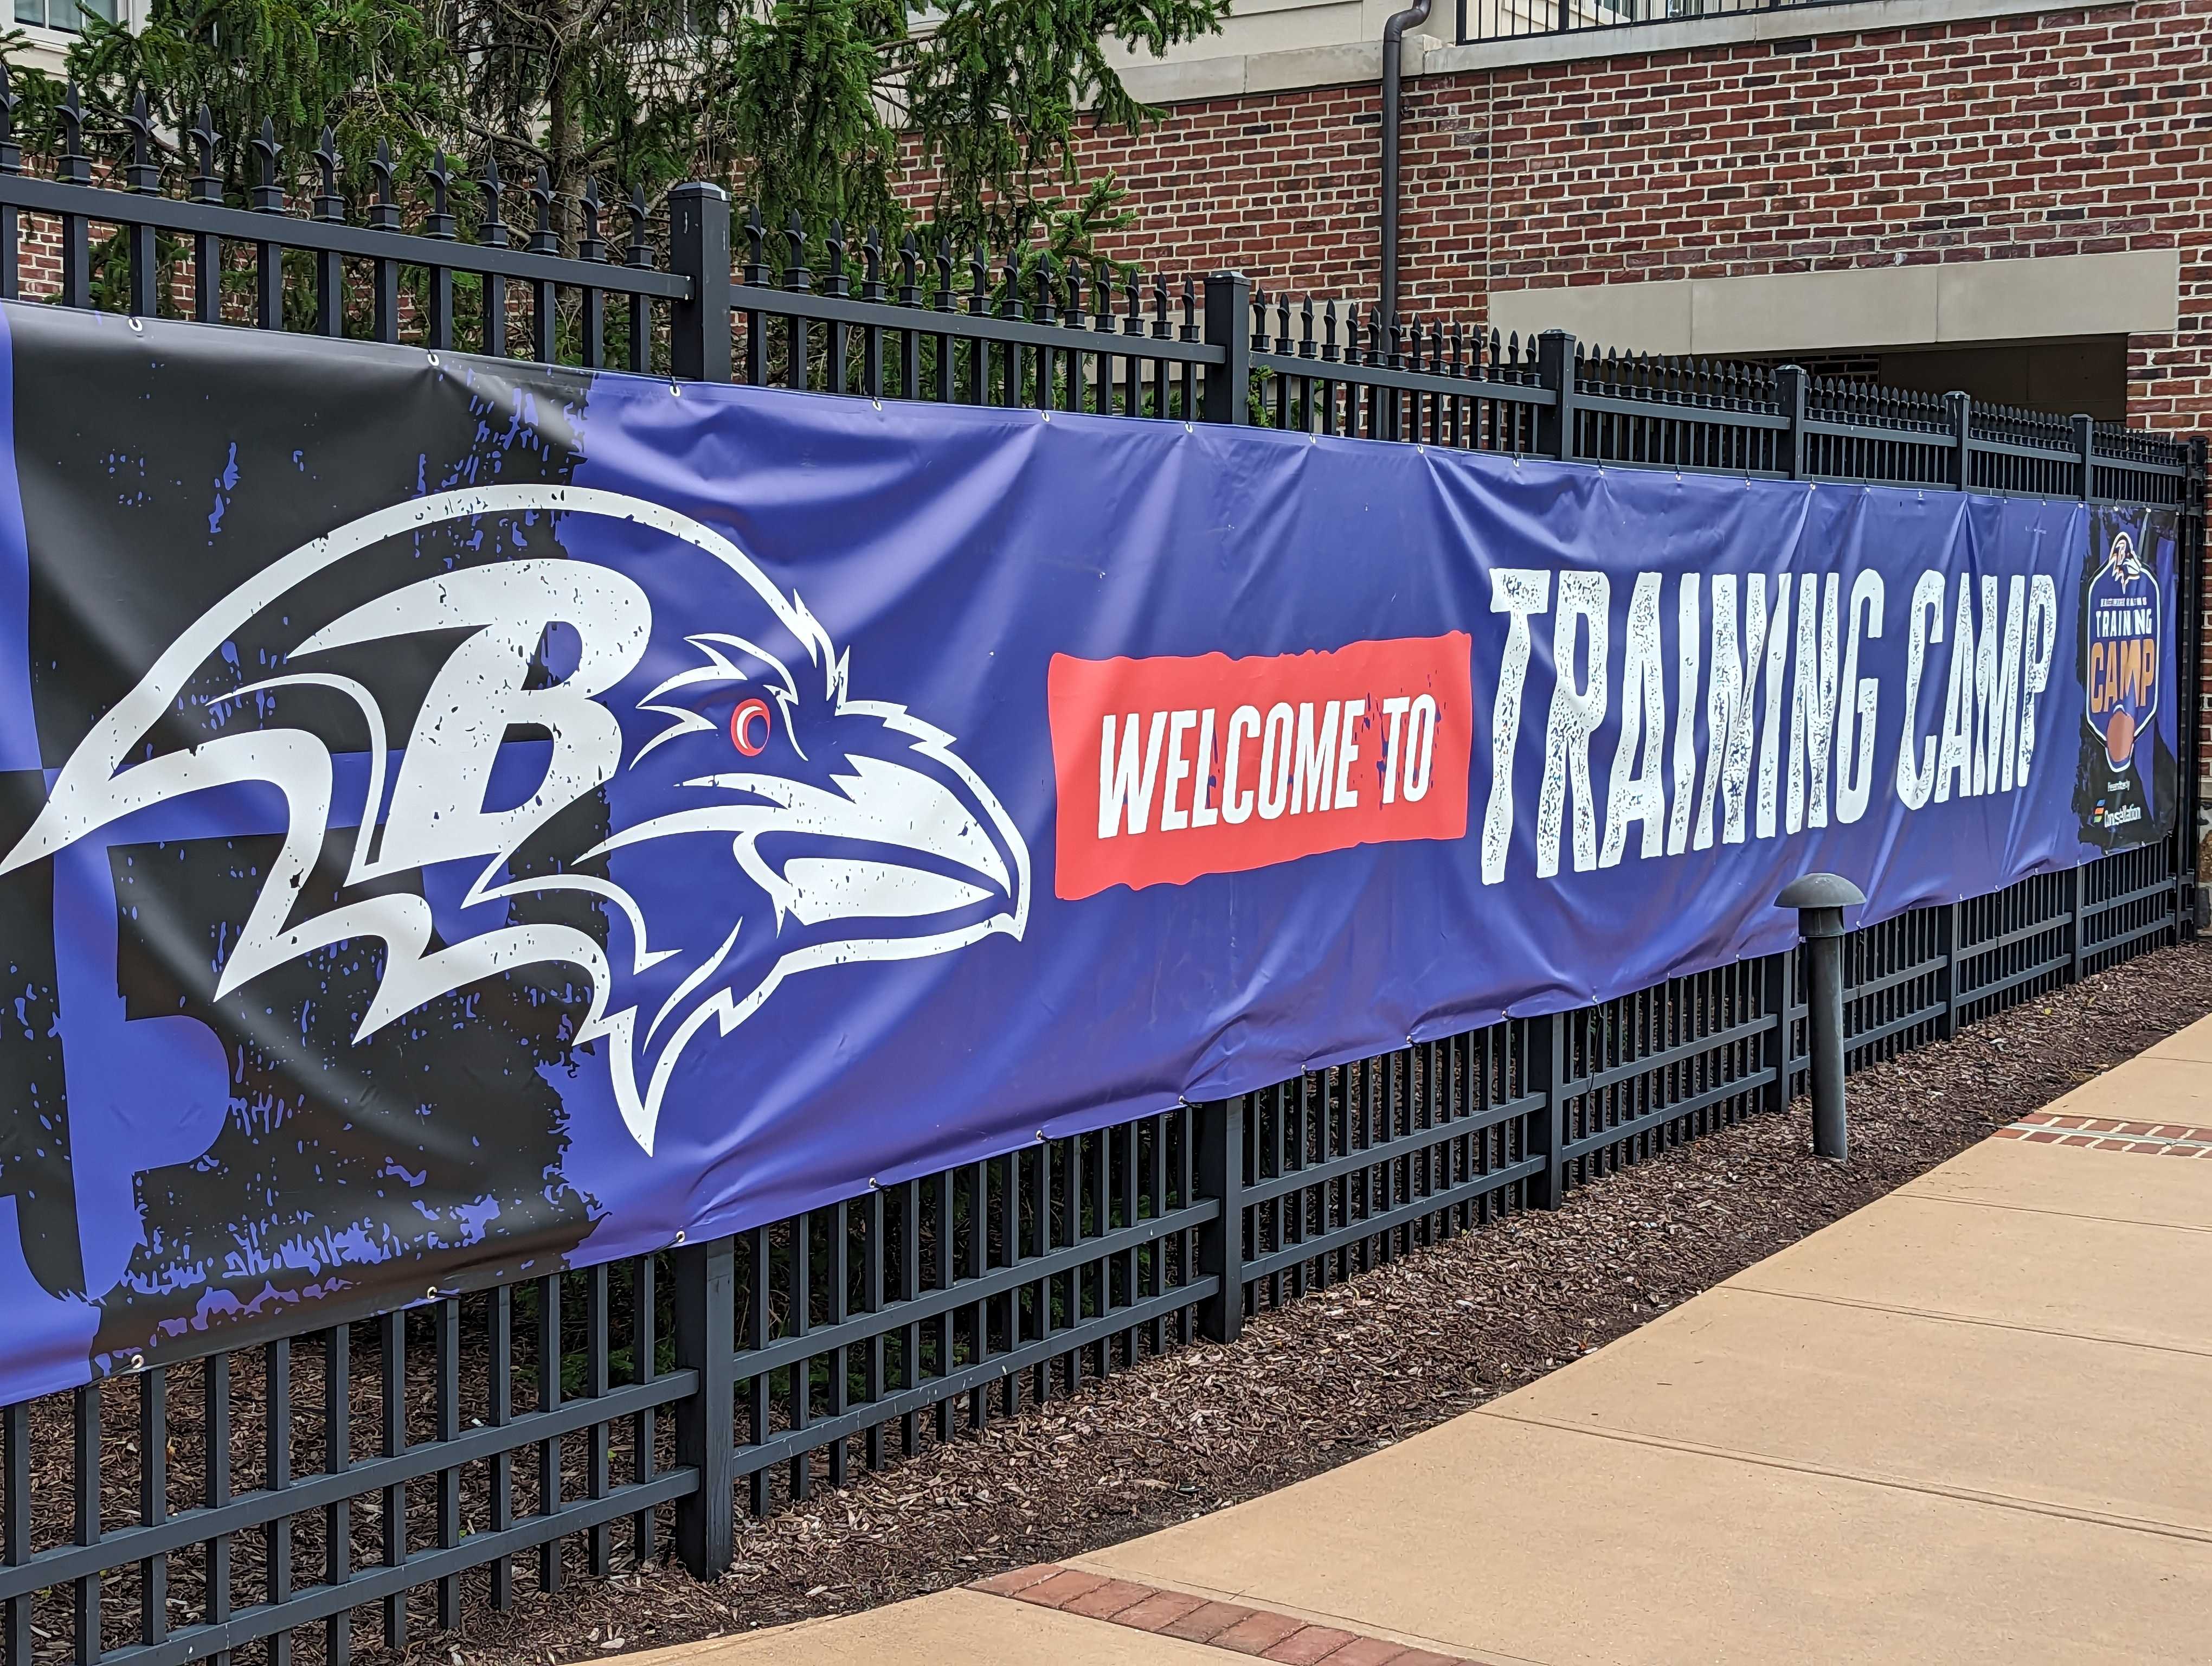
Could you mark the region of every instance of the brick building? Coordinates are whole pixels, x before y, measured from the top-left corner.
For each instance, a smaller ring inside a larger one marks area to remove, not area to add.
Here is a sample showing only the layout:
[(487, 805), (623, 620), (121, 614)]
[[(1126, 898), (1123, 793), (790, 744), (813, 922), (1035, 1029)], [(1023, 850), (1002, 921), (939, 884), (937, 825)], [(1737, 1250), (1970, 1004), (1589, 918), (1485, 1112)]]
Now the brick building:
[[(1866, 0), (1456, 45), (1409, 39), (1406, 54), (1402, 273), (1406, 305), (1522, 331), (1559, 326), (1607, 345), (1681, 353), (1810, 358), (1895, 383), (2182, 430), (2212, 423), (2212, 0), (2161, 0), (2057, 10), (2010, 0)], [(1148, 136), (1099, 135), (1085, 161), (1133, 186), (1143, 223), (1124, 253), (1185, 265), (1236, 265), (1270, 288), (1371, 298), (1376, 285), (1379, 34), (1389, 2), (1282, 6), (1233, 21), (1224, 36), (1127, 71), (1133, 91), (1170, 107), (1170, 120)]]
[[(1621, 350), (1794, 361), (1820, 371), (2185, 433), (2212, 425), (2212, 0), (2152, 0), (2060, 9), (2023, 0), (1848, 0), (1468, 42), (1408, 38), (1405, 49), (1401, 282), (1404, 309), (1526, 333), (1554, 327)], [(1119, 254), (1175, 269), (1240, 268), (1267, 289), (1371, 301), (1377, 289), (1380, 35), (1396, 0), (1294, 0), (1233, 19), (1223, 36), (1127, 70), (1133, 89), (1170, 112), (1157, 131), (1090, 140), (1085, 167), (1121, 176), (1142, 217)], [(1429, 29), (1459, 27), (1439, 1)], [(2212, 708), (2200, 714), (2212, 759)]]

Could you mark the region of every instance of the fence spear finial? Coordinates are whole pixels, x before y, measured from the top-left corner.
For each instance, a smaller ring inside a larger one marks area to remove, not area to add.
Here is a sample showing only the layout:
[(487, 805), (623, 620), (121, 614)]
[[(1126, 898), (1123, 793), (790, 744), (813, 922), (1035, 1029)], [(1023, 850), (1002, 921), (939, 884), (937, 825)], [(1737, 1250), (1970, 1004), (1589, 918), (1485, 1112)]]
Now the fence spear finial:
[(339, 161), (332, 128), (327, 123), (322, 129), (314, 155), (319, 173), (319, 191), (313, 206), (313, 217), (320, 221), (343, 222), (344, 205), (338, 194), (337, 175)]
[(76, 84), (73, 79), (68, 82), (57, 110), (61, 126), (61, 150), (58, 159), (57, 177), (64, 183), (85, 184), (90, 181), (89, 160), (83, 152), (82, 103)]
[(432, 163), (425, 172), (432, 187), (432, 202), (425, 228), (427, 236), (447, 240), (454, 239), (456, 229), (449, 203), (449, 192), (452, 176), (448, 158), (441, 147), (434, 151)]
[(258, 212), (281, 213), (285, 210), (284, 192), (276, 175), (281, 152), (272, 119), (264, 116), (260, 134), (252, 143), (258, 161), (259, 179), (253, 190), (252, 207)]
[(587, 179), (579, 200), (580, 219), (579, 258), (595, 263), (604, 262), (606, 258), (606, 247), (602, 234), (600, 193), (596, 178)]
[(153, 132), (146, 93), (142, 87), (135, 94), (130, 112), (122, 119), (131, 135), (131, 159), (126, 171), (126, 188), (138, 194), (155, 194), (158, 191), (158, 170), (152, 161), (151, 153)]
[(390, 230), (398, 228), (400, 223), (398, 210), (393, 194), (394, 169), (388, 139), (380, 138), (370, 166), (374, 184), (374, 198), (368, 210), (368, 224), (374, 228)]

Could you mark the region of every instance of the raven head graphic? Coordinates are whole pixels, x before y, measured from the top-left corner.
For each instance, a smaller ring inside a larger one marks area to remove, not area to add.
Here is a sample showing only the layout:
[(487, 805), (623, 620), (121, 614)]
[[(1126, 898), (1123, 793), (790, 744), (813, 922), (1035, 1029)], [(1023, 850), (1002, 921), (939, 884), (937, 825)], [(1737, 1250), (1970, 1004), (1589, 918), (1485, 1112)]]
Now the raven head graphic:
[[(278, 788), (286, 808), (283, 843), (219, 971), (218, 999), (254, 977), (348, 939), (381, 938), (386, 962), (356, 1042), (438, 996), (526, 964), (565, 963), (589, 982), (592, 1003), (577, 1042), (605, 1044), (615, 1097), (632, 1135), (650, 1152), (664, 1098), (686, 1050), (704, 1031), (724, 1036), (754, 1015), (793, 973), (853, 963), (923, 958), (1025, 928), (1029, 854), (1010, 817), (944, 732), (896, 704), (853, 696), (848, 660), (807, 609), (721, 532), (659, 504), (612, 492), (556, 485), (501, 485), (437, 494), (365, 515), (264, 568), (191, 625), (71, 752), (36, 820), (0, 863), (1, 875), (167, 800), (239, 787)], [(592, 518), (614, 560), (516, 558), (439, 573), (383, 590), (307, 634), (269, 674), (204, 697), (213, 736), (179, 746), (166, 728), (234, 635), (264, 615), (315, 617), (313, 582), (362, 552), (448, 521), (533, 514)], [(404, 644), (436, 662), (404, 738), (388, 732), (386, 698), (362, 663)], [(514, 859), (568, 807), (596, 790), (610, 810), (605, 836), (528, 873)], [(355, 793), (362, 805), (337, 905), (302, 914), (302, 884)], [(610, 941), (572, 925), (476, 910), (558, 891), (583, 893), (607, 906)], [(323, 726), (285, 722), (289, 691), (352, 706), (361, 741), (340, 753)], [(678, 609), (712, 628), (677, 635), (656, 616)], [(547, 642), (571, 643), (566, 665), (548, 666)]]
[[(685, 638), (697, 661), (661, 679), (641, 697), (639, 709), (663, 721), (633, 751), (609, 792), (618, 824), (592, 851), (650, 930), (643, 963), (617, 976), (604, 1029), (611, 1040), (618, 1101), (653, 1116), (687, 1043), (710, 1023), (723, 1035), (749, 1018), (792, 972), (854, 961), (911, 958), (954, 949), (994, 932), (1021, 933), (1027, 901), (1026, 852), (1004, 812), (941, 733), (897, 706), (853, 699), (847, 690), (847, 666), (818, 635), (817, 662), (795, 666), (752, 638), (713, 631)], [(631, 804), (653, 806), (635, 819), (624, 819)]]

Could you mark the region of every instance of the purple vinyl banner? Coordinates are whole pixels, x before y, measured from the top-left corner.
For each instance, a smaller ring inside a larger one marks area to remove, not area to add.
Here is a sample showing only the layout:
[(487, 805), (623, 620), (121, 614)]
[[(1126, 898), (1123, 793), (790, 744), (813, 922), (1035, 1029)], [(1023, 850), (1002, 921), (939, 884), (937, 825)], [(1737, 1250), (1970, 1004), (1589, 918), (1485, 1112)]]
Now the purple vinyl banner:
[(10, 984), (0, 1038), (0, 1402), (296, 1324), (742, 1229), (948, 1165), (1519, 1015), (1563, 1010), (1790, 945), (1782, 885), (1822, 868), (1860, 883), (1869, 921), (2169, 836), (2176, 811), (2175, 519), (2168, 511), (1575, 465), (1239, 428), (835, 398), (538, 368), (422, 352), (9, 306), (0, 377), (0, 933)]

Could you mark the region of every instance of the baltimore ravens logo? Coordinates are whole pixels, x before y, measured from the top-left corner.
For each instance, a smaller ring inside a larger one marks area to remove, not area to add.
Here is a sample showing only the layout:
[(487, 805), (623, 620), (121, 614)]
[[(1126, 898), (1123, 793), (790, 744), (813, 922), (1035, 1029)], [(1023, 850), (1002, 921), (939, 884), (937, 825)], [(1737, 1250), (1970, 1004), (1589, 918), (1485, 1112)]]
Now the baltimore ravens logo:
[[(702, 1033), (725, 1036), (761, 1011), (786, 978), (812, 969), (934, 956), (1026, 927), (1030, 855), (1010, 817), (944, 732), (897, 704), (855, 697), (848, 660), (812, 614), (722, 532), (665, 507), (615, 492), (534, 483), (443, 492), (366, 514), (268, 565), (193, 622), (70, 752), (35, 820), (0, 863), (3, 875), (174, 800), (240, 790), (283, 795), (283, 843), (221, 963), (216, 997), (347, 939), (380, 939), (386, 962), (356, 1043), (437, 997), (524, 964), (564, 964), (589, 984), (588, 1017), (574, 1040), (604, 1047), (614, 1097), (632, 1136), (649, 1152), (671, 1083)], [(535, 514), (594, 530), (568, 559), (517, 557), (436, 573), (359, 599), (346, 563), (362, 552), (447, 522)], [(266, 670), (212, 692), (207, 670), (251, 621), (316, 617), (316, 598), (348, 598)], [(563, 810), (598, 791), (610, 810), (605, 838), (533, 861)], [(604, 904), (605, 933), (529, 915), (521, 898), (566, 891)], [(411, 713), (380, 684), (375, 666), (403, 654), (435, 666)], [(353, 829), (337, 905), (303, 910), (308, 873)], [(671, 631), (661, 617), (679, 612), (700, 629)]]

